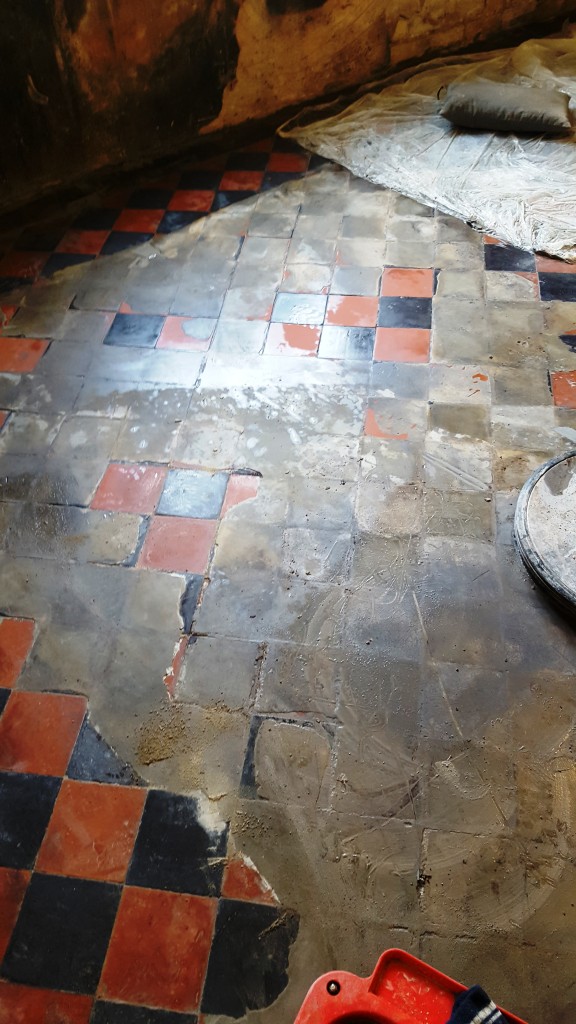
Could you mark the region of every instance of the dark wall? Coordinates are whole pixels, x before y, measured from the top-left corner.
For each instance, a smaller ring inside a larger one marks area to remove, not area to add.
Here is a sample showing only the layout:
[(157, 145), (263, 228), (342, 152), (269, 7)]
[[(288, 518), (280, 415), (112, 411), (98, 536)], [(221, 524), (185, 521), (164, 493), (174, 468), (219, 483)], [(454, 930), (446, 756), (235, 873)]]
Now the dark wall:
[(300, 12), (315, 9), (323, 6), (326, 0), (267, 0), (267, 5), (268, 11), (272, 14), (278, 14), (280, 15), (296, 11)]
[(103, 168), (136, 167), (192, 147), (199, 136), (278, 116), (278, 112), (374, 78), (390, 69), (443, 52), (458, 50), (521, 26), (548, 22), (576, 10), (576, 0), (453, 0), (151, 0), (0, 0), (0, 111), (2, 130), (0, 153), (0, 210), (12, 209), (42, 195), (72, 185)]
[(234, 78), (238, 57), (235, 27), (239, 0), (207, 0), (164, 4), (141, 0), (11, 0), (3, 3), (0, 51), (3, 139), (0, 149), (1, 208), (8, 208), (103, 166), (140, 163), (190, 144), (201, 126), (214, 120), (221, 110), (224, 88)]

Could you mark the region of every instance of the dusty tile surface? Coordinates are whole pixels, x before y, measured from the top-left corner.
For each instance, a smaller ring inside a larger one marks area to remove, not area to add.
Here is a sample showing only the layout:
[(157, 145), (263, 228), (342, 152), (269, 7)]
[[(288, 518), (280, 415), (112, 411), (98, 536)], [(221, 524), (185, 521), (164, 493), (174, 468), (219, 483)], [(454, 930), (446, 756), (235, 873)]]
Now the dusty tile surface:
[(527, 1019), (573, 1020), (575, 770), (574, 632), (527, 577), (512, 544), (510, 525), (518, 490), (534, 467), (572, 444), (576, 423), (576, 297), (573, 268), (487, 240), (467, 226), (310, 158), (284, 142), (265, 142), (106, 198), (56, 229), (8, 238), (3, 251), (0, 345), (0, 943), (0, 1020), (14, 1020), (14, 1006), (37, 1022), (209, 1024), (224, 1017), (290, 1024), (310, 982), (333, 964), (366, 976), (385, 947), (401, 946), (465, 982), (481, 981), (496, 999)]

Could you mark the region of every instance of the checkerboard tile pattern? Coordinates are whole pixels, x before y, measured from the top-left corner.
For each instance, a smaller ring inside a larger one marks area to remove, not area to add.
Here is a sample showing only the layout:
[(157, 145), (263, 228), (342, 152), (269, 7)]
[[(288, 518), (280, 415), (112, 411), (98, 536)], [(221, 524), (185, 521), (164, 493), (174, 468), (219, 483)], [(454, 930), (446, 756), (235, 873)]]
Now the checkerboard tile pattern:
[[(515, 408), (538, 407), (543, 424), (570, 423), (576, 404), (576, 267), (506, 246), (494, 238), (475, 239), (443, 241), (447, 219), (422, 209), (413, 216), (438, 242), (402, 240), (413, 222), (402, 207), (391, 233), (361, 207), (381, 198), (350, 183), (350, 212), (342, 217), (341, 196), (273, 194), (275, 186), (297, 181), (320, 163), (289, 144), (265, 142), (108, 195), (69, 224), (28, 229), (6, 245), (0, 265), (0, 289), (10, 294), (0, 308), (0, 453), (3, 463), (0, 528), (10, 558), (30, 558), (31, 535), (47, 565), (53, 536), (66, 540), (66, 564), (86, 563), (116, 574), (113, 595), (134, 578), (162, 587), (181, 576), (181, 631), (174, 625), (174, 655), (164, 681), (169, 698), (177, 699), (194, 643), (193, 617), (219, 581), (210, 578), (219, 539), (226, 553), (226, 516), (239, 504), (259, 497), (273, 521), (281, 500), (260, 477), (234, 468), (253, 463), (253, 438), (245, 438), (249, 417), (215, 413), (209, 395), (262, 374), (267, 388), (281, 392), (290, 373), (308, 381), (342, 371), (338, 411), (330, 425), (329, 410), (299, 395), (306, 413), (274, 415), (257, 457), (272, 464), (275, 443), (282, 475), (288, 475), (294, 418), (299, 429), (297, 458), (347, 488), (346, 451), (359, 444), (361, 476), (405, 479), (391, 496), (358, 491), (357, 512), (369, 532), (402, 518), (406, 536), (419, 530), (414, 452), (426, 467), (427, 532), (434, 537), (460, 529), (483, 541), (493, 536), (492, 506), (483, 495), (492, 471), (485, 449), (492, 430), (500, 448), (493, 475), (507, 493), (531, 467), (527, 440), (514, 417)], [(0, 800), (5, 824), (0, 834), (0, 1018), (116, 1024), (196, 1024), (206, 1016), (242, 1016), (248, 1007), (237, 1001), (248, 969), (258, 974), (269, 999), (279, 991), (296, 919), (279, 911), (276, 898), (252, 865), (229, 850), (227, 826), (207, 832), (195, 798), (146, 787), (92, 728), (83, 697), (18, 688), (43, 640), (43, 624), (30, 618), (0, 617)], [(175, 259), (164, 278), (145, 248), (145, 259), (108, 274), (106, 257), (152, 241), (178, 246), (166, 237), (224, 208), (261, 197), (238, 214), (233, 234), (203, 236), (208, 270)], [(253, 716), (242, 775), (243, 795), (255, 800), (254, 747), (262, 718)], [(322, 517), (339, 507), (336, 488), (321, 477)], [(521, 365), (526, 336), (538, 338), (536, 365)], [(387, 501), (386, 524), (373, 520), (375, 500)], [(249, 630), (257, 630), (267, 596), (250, 614)], [(307, 514), (308, 476), (299, 481)], [(312, 531), (288, 529), (302, 544)], [(254, 944), (256, 934), (271, 936), (272, 946)], [(274, 565), (292, 549), (286, 536)], [(286, 514), (299, 516), (296, 499)], [(252, 632), (233, 651), (251, 644)]]
[[(231, 934), (237, 944), (238, 976), (256, 960), (271, 997), (283, 989), (288, 952), (297, 931), (297, 918), (291, 914), (281, 920), (277, 898), (249, 860), (228, 852), (228, 826), (224, 823), (207, 831), (196, 799), (144, 787), (127, 764), (122, 763), (90, 724), (84, 697), (58, 693), (21, 691), (15, 688), (35, 642), (36, 626), (31, 619), (0, 618), (0, 803), (3, 823), (0, 838), (0, 1019), (24, 1011), (41, 1024), (57, 1019), (106, 1024), (113, 1020), (202, 1022), (203, 1010), (211, 1015), (238, 1009), (238, 993), (220, 975), (222, 956), (230, 960)], [(185, 632), (177, 644), (171, 683), (176, 685), (204, 575), (207, 571), (218, 523), (228, 510), (258, 494), (258, 476), (206, 472), (146, 464), (110, 463), (96, 489), (90, 507), (108, 514), (140, 514), (146, 530), (138, 567), (189, 574), (182, 604)], [(275, 962), (279, 935), (273, 936), (274, 957), (262, 941), (262, 930), (280, 927), (280, 958)], [(151, 934), (144, 949), (140, 940), (143, 931)]]
[(172, 661), (164, 677), (164, 684), (170, 698), (174, 698), (183, 661), (189, 642), (195, 610), (210, 569), (220, 522), (233, 506), (257, 497), (260, 481), (259, 474), (234, 472), (209, 472), (176, 466), (122, 463), (110, 463), (92, 497), (91, 508), (106, 513), (133, 513), (140, 516), (137, 551), (123, 563), (129, 567), (186, 576), (186, 589), (181, 602), (182, 632), (175, 645)]
[(142, 187), (110, 190), (101, 197), (98, 203), (68, 222), (47, 231), (40, 228), (26, 228), (14, 241), (14, 245), (0, 257), (0, 293), (31, 283), (40, 277), (47, 278), (60, 270), (125, 250), (182, 229), (209, 214), (300, 177), (325, 162), (301, 150), (289, 141), (271, 138), (231, 153), (182, 166), (178, 171), (168, 172), (159, 180), (149, 182)]
[[(0, 797), (3, 823), (0, 838), (0, 1020), (24, 1019), (43, 1024), (58, 1020), (107, 1024), (111, 1021), (201, 1022), (203, 1013), (224, 1014), (239, 1003), (233, 978), (257, 961), (272, 994), (282, 991), (289, 947), (297, 931), (297, 918), (288, 911), (285, 926), (277, 898), (249, 860), (228, 851), (228, 825), (207, 826), (196, 798), (144, 787), (91, 726), (84, 697), (3, 689), (4, 699), (0, 716)], [(2, 683), (10, 683), (30, 640), (17, 621), (2, 620), (3, 652), (12, 655)], [(264, 930), (270, 929), (275, 953), (281, 933), (279, 961), (274, 964)], [(233, 974), (219, 973), (224, 955)]]
[[(302, 238), (273, 215), (264, 216), (254, 235), (241, 234), (234, 251), (220, 250), (235, 268), (232, 280), (207, 287), (201, 280), (163, 300), (146, 299), (145, 310), (128, 301), (102, 299), (100, 305), (108, 320), (102, 341), (106, 347), (204, 354), (211, 350), (248, 351), (253, 355), (362, 360), (377, 363), (428, 363), (431, 359), (433, 308), (439, 272), (437, 267), (391, 265), (369, 246), (360, 252), (351, 227), (343, 225), (340, 243)], [(288, 142), (268, 140), (224, 157), (217, 157), (131, 191), (109, 193), (62, 233), (26, 229), (1, 261), (0, 290), (11, 291), (24, 284), (42, 283), (57, 270), (138, 245), (182, 228), (216, 210), (261, 194), (283, 182), (298, 179), (322, 163)], [(517, 297), (550, 303), (576, 303), (576, 270), (560, 261), (528, 253), (484, 235), (484, 262), (489, 298)], [(12, 301), (1, 307), (3, 339), (0, 348), (0, 373), (24, 374), (33, 372), (51, 344), (50, 338), (26, 337), (16, 329), (22, 312)], [(273, 247), (293, 234), (292, 242), (286, 241), (285, 262), (275, 290), (261, 285), (263, 263), (278, 250)], [(559, 380), (553, 392), (557, 403), (567, 400)], [(259, 322), (261, 327), (243, 342), (248, 326)], [(572, 330), (560, 335), (565, 345), (572, 345)], [(379, 266), (365, 266), (381, 257)], [(301, 225), (314, 216), (304, 214)]]
[[(134, 553), (138, 567), (174, 573), (191, 573), (204, 575), (207, 571), (214, 544), (219, 521), (233, 505), (257, 494), (259, 475), (224, 472), (208, 472), (179, 466), (125, 463), (110, 463), (98, 485), (90, 505), (91, 509), (111, 513), (131, 513), (141, 517), (137, 549)], [(133, 565), (133, 558), (124, 564)]]

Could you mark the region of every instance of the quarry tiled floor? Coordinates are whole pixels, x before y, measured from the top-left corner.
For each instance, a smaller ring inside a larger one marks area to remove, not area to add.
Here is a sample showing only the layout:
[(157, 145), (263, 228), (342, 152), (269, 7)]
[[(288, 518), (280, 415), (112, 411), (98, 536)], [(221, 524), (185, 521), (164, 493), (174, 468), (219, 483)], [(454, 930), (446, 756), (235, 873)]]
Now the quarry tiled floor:
[(0, 1024), (185, 1024), (238, 1018), (290, 1024), (311, 980), (332, 966), (367, 975), (384, 947), (400, 945), (467, 983), (480, 981), (498, 1001), (531, 1021), (572, 1022), (576, 1006), (574, 633), (529, 580), (512, 545), (511, 519), (518, 490), (533, 467), (574, 444), (576, 425), (576, 268), (507, 247), (465, 225), (313, 159), (284, 143), (267, 143), (103, 197), (100, 203), (8, 237), (2, 263), (0, 359), (0, 954)]

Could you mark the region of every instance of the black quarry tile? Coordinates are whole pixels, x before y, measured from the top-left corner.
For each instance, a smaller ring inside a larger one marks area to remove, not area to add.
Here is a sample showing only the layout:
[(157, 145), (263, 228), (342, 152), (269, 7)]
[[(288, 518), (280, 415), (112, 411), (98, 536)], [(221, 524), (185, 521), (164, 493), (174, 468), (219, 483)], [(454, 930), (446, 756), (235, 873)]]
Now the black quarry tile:
[(202, 823), (199, 804), (195, 798), (152, 789), (148, 794), (127, 880), (128, 884), (197, 895), (216, 896), (220, 893), (228, 835), (228, 825), (211, 828)]
[(115, 918), (121, 891), (120, 885), (47, 875), (35, 874), (31, 880), (0, 973), (4, 979), (17, 983), (91, 995), (96, 990)]
[(134, 785), (142, 785), (142, 781), (130, 765), (123, 761), (101, 736), (86, 717), (82, 726), (72, 753), (66, 774), (72, 780), (113, 784)]
[(48, 776), (2, 772), (0, 776), (0, 866), (22, 869), (32, 869), (54, 806), (61, 782), (59, 778)]
[(273, 1003), (285, 988), (288, 980), (287, 968), (290, 947), (297, 936), (299, 924), (298, 914), (278, 908), (241, 901), (224, 899), (220, 901), (202, 1001), (202, 1013), (242, 1018), (248, 1011), (261, 1009)]

